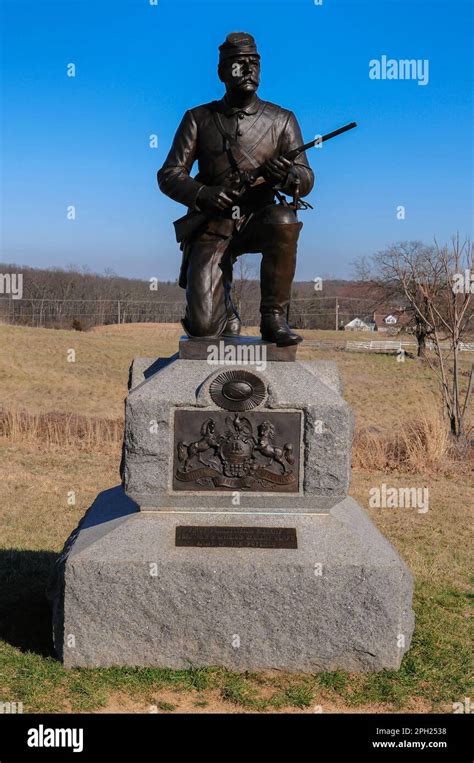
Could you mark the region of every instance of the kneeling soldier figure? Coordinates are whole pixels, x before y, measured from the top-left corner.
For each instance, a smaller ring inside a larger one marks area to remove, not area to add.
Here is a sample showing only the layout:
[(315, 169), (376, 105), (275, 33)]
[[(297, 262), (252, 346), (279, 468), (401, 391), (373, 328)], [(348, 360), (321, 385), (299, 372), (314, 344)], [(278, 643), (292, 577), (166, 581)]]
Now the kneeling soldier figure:
[[(183, 325), (189, 337), (215, 337), (240, 334), (240, 321), (231, 301), (232, 268), (237, 256), (247, 253), (261, 253), (261, 333), (263, 339), (283, 346), (299, 343), (302, 338), (288, 327), (286, 316), (296, 264), (297, 243), (302, 224), (297, 218), (298, 199), (310, 193), (315, 178), (304, 152), (293, 162), (284, 156), (303, 143), (299, 126), (292, 112), (258, 98), (256, 93), (260, 82), (260, 59), (253, 36), (246, 33), (231, 33), (220, 47), (218, 75), (226, 88), (226, 95), (220, 100), (190, 109), (184, 116), (165, 162), (158, 174), (159, 188), (171, 198), (186, 205), (190, 211), (206, 213), (206, 225), (185, 239), (179, 285), (186, 289), (187, 305)], [(241, 196), (236, 189), (246, 174), (263, 165), (262, 175)], [(200, 168), (197, 177), (191, 178), (190, 173), (195, 160)], [(283, 194), (293, 196), (293, 203), (289, 205)]]

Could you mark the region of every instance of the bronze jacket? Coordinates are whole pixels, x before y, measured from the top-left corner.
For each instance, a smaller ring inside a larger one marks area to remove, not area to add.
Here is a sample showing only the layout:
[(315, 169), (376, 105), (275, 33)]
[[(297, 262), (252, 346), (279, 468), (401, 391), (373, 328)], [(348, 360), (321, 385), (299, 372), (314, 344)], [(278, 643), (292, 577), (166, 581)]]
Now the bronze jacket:
[[(298, 123), (293, 113), (272, 103), (261, 100), (256, 96), (251, 105), (243, 109), (229, 106), (225, 95), (223, 99), (190, 109), (185, 114), (179, 126), (169, 153), (158, 175), (158, 183), (162, 192), (191, 209), (195, 209), (198, 192), (202, 185), (224, 185), (234, 171), (225, 142), (225, 133), (231, 136), (231, 152), (240, 170), (249, 171), (271, 158), (275, 158), (304, 143)], [(296, 160), (285, 186), (277, 186), (278, 190), (291, 194), (295, 172), (299, 178), (299, 196), (306, 196), (314, 185), (314, 176), (305, 154), (301, 154)], [(229, 222), (224, 218), (215, 218), (207, 229), (226, 234)], [(190, 174), (194, 161), (198, 162), (198, 173), (194, 179)], [(266, 186), (267, 204), (274, 199), (273, 191)]]

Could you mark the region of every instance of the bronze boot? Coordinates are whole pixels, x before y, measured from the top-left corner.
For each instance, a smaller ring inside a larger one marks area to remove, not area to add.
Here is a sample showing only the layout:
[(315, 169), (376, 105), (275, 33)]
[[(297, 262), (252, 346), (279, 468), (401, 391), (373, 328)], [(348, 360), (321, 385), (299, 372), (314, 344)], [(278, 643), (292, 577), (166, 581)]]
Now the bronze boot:
[(227, 321), (222, 336), (233, 338), (240, 336), (242, 326), (239, 314), (234, 306), (231, 295), (231, 281), (229, 278), (226, 283)]
[(279, 346), (285, 346), (297, 344), (302, 341), (302, 337), (290, 329), (285, 319), (290, 299), (291, 289), (296, 267), (297, 240), (302, 226), (298, 221), (293, 211), (276, 206), (272, 211), (274, 216), (278, 213), (279, 218), (282, 222), (264, 222), (262, 226), (264, 233), (262, 252), (261, 275), (261, 334), (264, 341), (274, 342)]
[(297, 344), (303, 340), (302, 336), (292, 331), (288, 325), (283, 315), (276, 311), (275, 312), (262, 314), (260, 327), (262, 338), (266, 341), (273, 342), (282, 347)]
[(227, 337), (236, 337), (240, 336), (241, 330), (241, 323), (239, 319), (236, 315), (232, 315), (234, 316), (228, 318), (224, 331), (222, 336)]

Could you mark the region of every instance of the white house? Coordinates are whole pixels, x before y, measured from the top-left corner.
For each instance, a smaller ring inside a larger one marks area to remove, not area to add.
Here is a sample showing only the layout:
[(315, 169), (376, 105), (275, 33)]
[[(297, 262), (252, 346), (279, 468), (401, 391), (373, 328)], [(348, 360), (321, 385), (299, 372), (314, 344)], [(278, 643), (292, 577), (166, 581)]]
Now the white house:
[(394, 310), (391, 313), (387, 312), (374, 312), (373, 316), (373, 320), (375, 324), (375, 330), (384, 333), (395, 334), (408, 325), (410, 321), (410, 317), (402, 307), (398, 309)]
[(364, 321), (360, 318), (356, 317), (344, 326), (345, 331), (370, 331), (371, 327)]

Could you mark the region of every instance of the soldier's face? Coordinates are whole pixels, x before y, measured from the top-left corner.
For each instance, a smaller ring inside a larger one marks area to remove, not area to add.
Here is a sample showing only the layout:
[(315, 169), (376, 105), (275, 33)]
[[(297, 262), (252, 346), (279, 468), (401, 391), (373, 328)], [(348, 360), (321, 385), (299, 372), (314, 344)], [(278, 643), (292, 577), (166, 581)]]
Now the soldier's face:
[(246, 93), (256, 92), (260, 82), (260, 59), (256, 56), (241, 56), (224, 62), (219, 68), (219, 73), (220, 79), (225, 83), (227, 92)]

